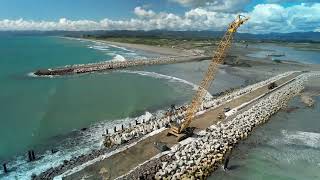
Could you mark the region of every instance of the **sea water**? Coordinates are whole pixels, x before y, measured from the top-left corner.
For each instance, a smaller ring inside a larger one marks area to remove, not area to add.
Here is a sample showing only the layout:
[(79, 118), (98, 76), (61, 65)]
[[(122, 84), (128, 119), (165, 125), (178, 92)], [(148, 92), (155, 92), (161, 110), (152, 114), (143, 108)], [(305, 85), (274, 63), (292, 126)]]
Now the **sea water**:
[[(0, 177), (9, 179), (16, 178), (20, 179), (29, 178), (32, 173), (37, 173), (63, 162), (63, 159), (69, 159), (73, 157), (100, 147), (102, 136), (106, 129), (127, 122), (132, 121), (135, 117), (142, 118), (150, 112), (154, 113), (167, 108), (172, 104), (182, 104), (188, 99), (194, 91), (194, 85), (183, 81), (178, 78), (173, 78), (156, 73), (146, 74), (141, 68), (139, 73), (133, 73), (129, 70), (58, 77), (35, 77), (31, 74), (37, 69), (104, 61), (124, 61), (128, 59), (142, 58), (150, 56), (149, 54), (109, 45), (103, 43), (55, 37), (31, 36), (1, 36), (0, 41), (0, 103), (0, 163), (6, 162), (10, 173), (5, 176), (0, 169)], [(27, 151), (33, 149), (36, 153), (37, 161), (31, 163), (27, 162)], [(56, 154), (51, 154), (51, 149), (59, 150)], [(81, 131), (82, 128), (89, 128), (85, 131)]]
[[(105, 61), (123, 61), (132, 59), (137, 60), (156, 55), (140, 51), (114, 46), (100, 42), (96, 42), (78, 39), (71, 39), (58, 37), (28, 36), (1, 36), (0, 41), (0, 81), (1, 85), (0, 98), (0, 162), (6, 162), (11, 173), (5, 174), (0, 169), (0, 179), (29, 179), (33, 173), (37, 174), (49, 168), (60, 164), (65, 160), (101, 147), (102, 134), (108, 129), (124, 124), (150, 116), (150, 112), (154, 114), (160, 114), (172, 104), (182, 104), (190, 101), (202, 77), (208, 66), (209, 61), (142, 67), (136, 67), (117, 71), (57, 77), (34, 77), (31, 73), (38, 69)], [(230, 88), (239, 87), (245, 84), (245, 79), (227, 73), (228, 67), (222, 66), (218, 72), (214, 82), (214, 86), (209, 89), (210, 94), (215, 94)], [(31, 163), (27, 162), (26, 152), (31, 149), (35, 150), (38, 160)], [(51, 154), (51, 149), (58, 150), (58, 153)], [(84, 131), (79, 129), (88, 128)]]
[(258, 127), (248, 139), (237, 145), (232, 154), (229, 165), (229, 171), (225, 172), (220, 169), (215, 172), (209, 179), (236, 180), (265, 180), (274, 179), (291, 180), (298, 179), (311, 180), (320, 179), (320, 103), (320, 96), (315, 97), (316, 103), (314, 107), (310, 108), (301, 103), (299, 97), (294, 98), (287, 106), (293, 110), (291, 112), (281, 111), (272, 117), (268, 123)]

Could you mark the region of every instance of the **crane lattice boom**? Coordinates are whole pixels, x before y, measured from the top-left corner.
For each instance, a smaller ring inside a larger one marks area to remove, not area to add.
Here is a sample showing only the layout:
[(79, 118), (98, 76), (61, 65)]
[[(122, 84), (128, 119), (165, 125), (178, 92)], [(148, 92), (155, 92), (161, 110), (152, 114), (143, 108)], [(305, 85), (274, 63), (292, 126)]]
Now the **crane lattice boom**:
[(209, 87), (214, 79), (218, 69), (219, 65), (223, 63), (226, 56), (228, 50), (230, 49), (234, 34), (241, 25), (249, 19), (245, 17), (240, 15), (239, 15), (236, 20), (233, 21), (229, 26), (227, 31), (224, 35), (220, 42), (213, 56), (212, 62), (210, 64), (207, 71), (204, 76), (204, 77), (201, 82), (197, 91), (192, 100), (190, 105), (188, 107), (187, 112), (186, 110), (185, 121), (180, 125), (182, 126), (175, 127), (177, 126), (172, 126), (170, 132), (169, 130), (169, 134), (172, 134), (178, 136), (188, 127), (193, 119), (195, 114), (201, 105)]

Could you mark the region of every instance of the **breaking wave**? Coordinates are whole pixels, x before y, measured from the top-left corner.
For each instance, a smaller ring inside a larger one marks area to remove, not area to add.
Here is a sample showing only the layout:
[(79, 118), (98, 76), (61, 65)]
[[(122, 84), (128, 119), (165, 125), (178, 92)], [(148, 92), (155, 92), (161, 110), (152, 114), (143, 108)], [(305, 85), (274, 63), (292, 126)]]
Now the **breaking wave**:
[(122, 124), (126, 127), (131, 123), (135, 121), (142, 122), (143, 119), (147, 121), (153, 116), (158, 117), (163, 115), (164, 111), (160, 110), (152, 114), (146, 111), (143, 115), (136, 117), (128, 117), (123, 119), (113, 120), (106, 120), (102, 122), (94, 124), (84, 131), (78, 130), (72, 132), (68, 134), (59, 137), (55, 137), (56, 141), (52, 146), (59, 150), (59, 151), (53, 154), (50, 149), (47, 150), (41, 153), (37, 152), (36, 157), (42, 157), (34, 162), (28, 162), (25, 155), (20, 155), (15, 158), (11, 161), (7, 163), (7, 167), (12, 171), (7, 174), (3, 173), (2, 168), (0, 171), (0, 179), (4, 179), (9, 180), (14, 179), (25, 180), (30, 179), (32, 174), (39, 174), (44, 171), (48, 170), (49, 168), (56, 167), (62, 164), (64, 160), (69, 160), (80, 155), (89, 153), (93, 150), (99, 149), (102, 145), (102, 134), (108, 129), (111, 133), (114, 126), (118, 129), (120, 129)]
[(299, 131), (288, 132), (287, 130), (282, 130), (281, 132), (284, 137), (285, 142), (289, 144), (296, 144), (303, 145), (315, 148), (320, 148), (320, 133), (309, 132)]
[[(154, 72), (140, 71), (120, 70), (117, 72), (129, 73), (134, 74), (138, 74), (143, 76), (147, 76), (159, 79), (166, 79), (170, 81), (168, 82), (180, 82), (188, 85), (194, 88), (193, 89), (193, 90), (197, 90), (199, 86), (193, 83), (186, 80), (171, 76), (158, 73)], [(207, 98), (211, 98), (212, 96), (208, 91), (206, 97)]]
[(122, 56), (118, 54), (110, 61), (117, 62), (123, 62), (127, 60)]
[(268, 144), (274, 148), (267, 150), (265, 155), (273, 158), (271, 159), (277, 159), (284, 162), (291, 164), (300, 163), (298, 162), (305, 161), (315, 165), (320, 162), (320, 156), (318, 156), (320, 148), (320, 133), (309, 132), (297, 131), (293, 131), (281, 130), (281, 136), (276, 138), (272, 139)]

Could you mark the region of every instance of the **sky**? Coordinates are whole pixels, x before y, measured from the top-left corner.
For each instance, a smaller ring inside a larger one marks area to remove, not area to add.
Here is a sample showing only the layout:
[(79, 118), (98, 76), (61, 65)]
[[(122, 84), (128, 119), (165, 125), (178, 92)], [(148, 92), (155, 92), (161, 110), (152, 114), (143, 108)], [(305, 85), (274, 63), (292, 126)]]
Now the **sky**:
[(208, 30), (219, 31), (224, 30), (231, 21), (239, 14), (249, 16), (250, 20), (238, 31), (258, 34), (276, 32), (284, 33), (291, 32), (303, 32), (307, 31), (320, 32), (320, 0), (0, 0), (0, 31), (13, 30), (39, 30), (43, 31), (58, 30), (82, 31), (91, 30), (153, 30), (157, 29), (166, 30)]

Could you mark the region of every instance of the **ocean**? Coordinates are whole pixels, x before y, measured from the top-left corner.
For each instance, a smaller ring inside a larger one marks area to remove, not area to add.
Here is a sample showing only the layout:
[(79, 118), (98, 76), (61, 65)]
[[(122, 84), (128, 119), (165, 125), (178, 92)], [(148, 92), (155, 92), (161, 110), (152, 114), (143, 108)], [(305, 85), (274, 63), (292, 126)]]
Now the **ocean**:
[[(108, 129), (125, 124), (144, 117), (154, 115), (159, 115), (173, 104), (179, 105), (189, 102), (208, 65), (208, 61), (144, 67), (138, 67), (110, 72), (94, 73), (60, 77), (34, 77), (31, 73), (38, 69), (104, 61), (114, 61), (137, 60), (156, 55), (149, 53), (110, 45), (105, 43), (57, 37), (37, 36), (0, 36), (0, 81), (1, 85), (0, 98), (0, 124), (0, 163), (6, 162), (10, 173), (4, 174), (0, 167), (0, 179), (28, 179), (34, 173), (39, 173), (68, 159), (101, 147), (102, 134)], [(213, 86), (208, 90), (212, 95), (230, 88), (239, 87), (248, 83), (245, 79), (227, 73), (226, 67), (222, 66), (217, 75)], [(287, 129), (279, 127), (278, 134), (283, 135), (289, 135), (300, 132), (314, 135), (317, 131)], [(27, 151), (31, 149), (35, 151), (38, 160), (31, 163), (27, 162)], [(249, 161), (259, 163), (259, 154), (264, 154), (264, 151), (256, 152)], [(227, 178), (232, 177), (221, 172), (212, 177)], [(246, 177), (246, 169), (238, 168), (240, 177)], [(244, 144), (247, 154), (254, 153), (248, 146)], [(238, 160), (231, 160), (230, 165), (238, 162), (242, 164), (242, 159)], [(274, 136), (272, 131), (265, 134), (266, 138)], [(53, 155), (50, 150), (59, 150)], [(262, 163), (259, 168), (265, 168)], [(273, 129), (278, 128), (275, 123)], [(294, 113), (301, 112), (302, 108)], [(259, 170), (254, 174), (259, 175)], [(299, 124), (298, 120), (293, 122)], [(283, 121), (280, 116), (279, 121)]]
[[(55, 164), (61, 163), (63, 159), (81, 154), (100, 147), (102, 134), (106, 128), (112, 129), (114, 125), (129, 121), (136, 117), (146, 115), (150, 112), (154, 113), (159, 110), (168, 108), (173, 103), (180, 104), (186, 101), (194, 89), (193, 84), (187, 84), (179, 79), (155, 73), (142, 71), (123, 71), (96, 73), (63, 77), (33, 77), (32, 72), (40, 68), (46, 68), (76, 64), (115, 60), (120, 61), (131, 58), (143, 58), (151, 55), (97, 42), (82, 41), (55, 37), (0, 37), (0, 80), (1, 84), (0, 105), (1, 122), (0, 131), (0, 162), (8, 162), (8, 168), (13, 171), (9, 174), (8, 179), (16, 176), (20, 179), (33, 172), (37, 173)], [(31, 163), (27, 163), (27, 151), (33, 149), (37, 157), (41, 156), (41, 160)], [(59, 150), (57, 154), (51, 155), (51, 149)], [(1, 168), (0, 179), (4, 176)], [(86, 131), (81, 131), (82, 128), (90, 128)]]

